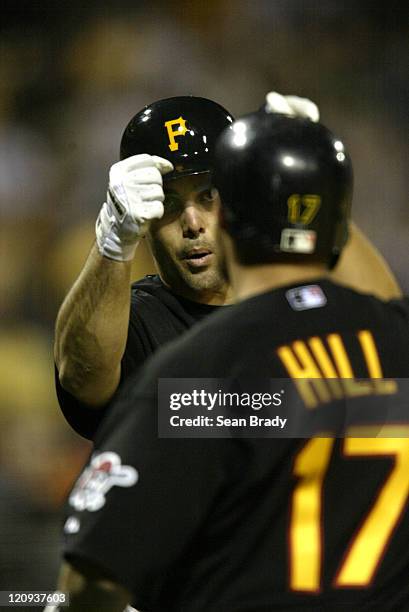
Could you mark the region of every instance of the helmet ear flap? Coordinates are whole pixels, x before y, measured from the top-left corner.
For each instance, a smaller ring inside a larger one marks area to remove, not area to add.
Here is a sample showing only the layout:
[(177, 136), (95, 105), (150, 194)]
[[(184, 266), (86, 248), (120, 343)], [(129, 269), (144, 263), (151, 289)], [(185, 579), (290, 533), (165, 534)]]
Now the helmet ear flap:
[(338, 253), (332, 255), (328, 266), (330, 270), (333, 270), (336, 266), (338, 263), (340, 257), (340, 253)]

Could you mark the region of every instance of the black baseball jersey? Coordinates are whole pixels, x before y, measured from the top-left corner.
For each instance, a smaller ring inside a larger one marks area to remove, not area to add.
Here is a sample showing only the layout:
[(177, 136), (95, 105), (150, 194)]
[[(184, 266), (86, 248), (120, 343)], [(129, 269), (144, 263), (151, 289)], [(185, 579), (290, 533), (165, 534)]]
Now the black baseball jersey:
[[(197, 303), (178, 296), (167, 289), (157, 275), (148, 275), (143, 279), (134, 283), (131, 288), (131, 308), (126, 349), (121, 364), (121, 384), (144, 363), (146, 359), (160, 347), (179, 336), (196, 322), (221, 307)], [(87, 438), (93, 438), (98, 427), (109, 410), (109, 405), (96, 410), (79, 401), (62, 387), (59, 381), (57, 368), (55, 370), (55, 381), (58, 400), (63, 413), (66, 419), (76, 432)]]
[(409, 300), (385, 303), (324, 280), (297, 287), (285, 287), (253, 297), (198, 324), (177, 341), (152, 356), (135, 385), (131, 379), (97, 434), (95, 453), (70, 494), (65, 531), (65, 555), (68, 560), (85, 559), (127, 587), (134, 594), (134, 605), (145, 612), (248, 612), (340, 610), (409, 610), (409, 437), (392, 438), (226, 439), (158, 439), (156, 398), (157, 378), (188, 377), (303, 377), (317, 367), (322, 376), (366, 378), (409, 376)]

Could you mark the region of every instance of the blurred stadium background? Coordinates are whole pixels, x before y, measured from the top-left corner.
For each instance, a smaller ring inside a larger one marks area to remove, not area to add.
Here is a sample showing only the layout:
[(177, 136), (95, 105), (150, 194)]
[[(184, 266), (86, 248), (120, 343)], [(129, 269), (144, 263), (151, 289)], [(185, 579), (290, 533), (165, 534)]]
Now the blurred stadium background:
[[(310, 97), (320, 105), (322, 121), (341, 135), (352, 153), (355, 170), (354, 218), (388, 258), (405, 291), (409, 293), (408, 110), (409, 5), (403, 1), (293, 0), (135, 0), (131, 2), (86, 3), (83, 9), (80, 2), (5, 2), (1, 16), (0, 59), (0, 294), (0, 589), (53, 589), (57, 571), (61, 504), (67, 489), (90, 451), (87, 443), (71, 432), (60, 415), (53, 389), (52, 350), (53, 323), (60, 303), (82, 264), (93, 241), (94, 222), (105, 195), (108, 167), (117, 159), (121, 132), (133, 113), (157, 98), (189, 93), (214, 99), (237, 115), (259, 107), (268, 89)], [(139, 253), (134, 277), (153, 270), (148, 255)]]

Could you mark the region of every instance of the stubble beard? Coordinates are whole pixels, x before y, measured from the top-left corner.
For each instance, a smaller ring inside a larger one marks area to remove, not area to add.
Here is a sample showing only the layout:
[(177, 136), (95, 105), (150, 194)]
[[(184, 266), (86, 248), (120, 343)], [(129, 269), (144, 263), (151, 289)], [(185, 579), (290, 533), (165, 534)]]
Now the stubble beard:
[(214, 295), (218, 295), (223, 296), (227, 290), (227, 284), (225, 276), (223, 272), (223, 267), (218, 263), (203, 270), (197, 270), (191, 271), (182, 264), (173, 262), (167, 258), (164, 259), (156, 256), (155, 259), (157, 267), (162, 278), (174, 293), (178, 294), (188, 299), (205, 303), (211, 300)]
[(218, 293), (223, 289), (225, 282), (221, 270), (217, 267), (212, 267), (212, 268), (199, 272), (195, 272), (183, 271), (182, 275), (185, 283), (193, 292), (213, 292)]
[(169, 288), (175, 293), (192, 300), (204, 303), (211, 300), (216, 295), (221, 296), (222, 300), (228, 289), (229, 285), (223, 254), (219, 252), (215, 255), (216, 261), (211, 265), (204, 269), (189, 269), (188, 265), (181, 260), (170, 254), (159, 241), (149, 240), (149, 246), (157, 267), (159, 273), (162, 279)]

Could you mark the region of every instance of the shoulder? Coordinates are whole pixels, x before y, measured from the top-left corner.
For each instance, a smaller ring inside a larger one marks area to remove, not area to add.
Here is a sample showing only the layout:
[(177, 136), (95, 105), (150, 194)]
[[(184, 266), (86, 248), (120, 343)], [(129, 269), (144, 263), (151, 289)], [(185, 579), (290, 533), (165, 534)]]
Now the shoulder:
[(396, 312), (399, 316), (408, 321), (409, 321), (409, 297), (407, 296), (400, 299), (395, 299), (387, 302), (387, 306), (392, 310)]
[(160, 299), (163, 294), (169, 293), (161, 281), (159, 275), (147, 275), (141, 279), (132, 283), (131, 288), (131, 294), (132, 300), (142, 300), (147, 297), (151, 296)]
[[(318, 309), (321, 315), (323, 326), (327, 321), (330, 325), (336, 319), (338, 327), (348, 329), (364, 324), (375, 326), (382, 326), (393, 319), (398, 323), (398, 319), (409, 315), (409, 299), (402, 299), (389, 301), (384, 301), (373, 295), (368, 293), (364, 293), (329, 280), (322, 280), (318, 284), (325, 294), (326, 303), (324, 308)], [(307, 311), (306, 318), (310, 318), (314, 320), (316, 314), (314, 309)]]
[(181, 299), (164, 285), (158, 275), (149, 275), (138, 281), (133, 283), (131, 287), (131, 321), (136, 323), (155, 320), (155, 324), (160, 329), (164, 328), (165, 332), (168, 332), (170, 326), (172, 339), (176, 333), (180, 333), (191, 327), (195, 321), (194, 317), (187, 311)]
[(131, 286), (131, 305), (147, 304), (151, 307), (155, 305), (173, 312), (179, 316), (185, 312), (183, 301), (169, 289), (165, 286), (158, 275), (149, 275), (135, 282)]
[(409, 323), (409, 298), (407, 297), (385, 301), (369, 294), (363, 294), (350, 290), (345, 290), (350, 295), (355, 294), (355, 301), (357, 312), (368, 318), (373, 318), (373, 322), (386, 325), (394, 324), (398, 327)]
[(239, 305), (224, 307), (199, 322), (149, 358), (142, 372), (146, 375), (146, 381), (151, 380), (156, 382), (157, 378), (214, 376), (216, 372), (221, 375), (228, 369), (237, 350), (249, 343), (254, 335), (252, 327), (244, 323), (249, 321), (247, 306)]

